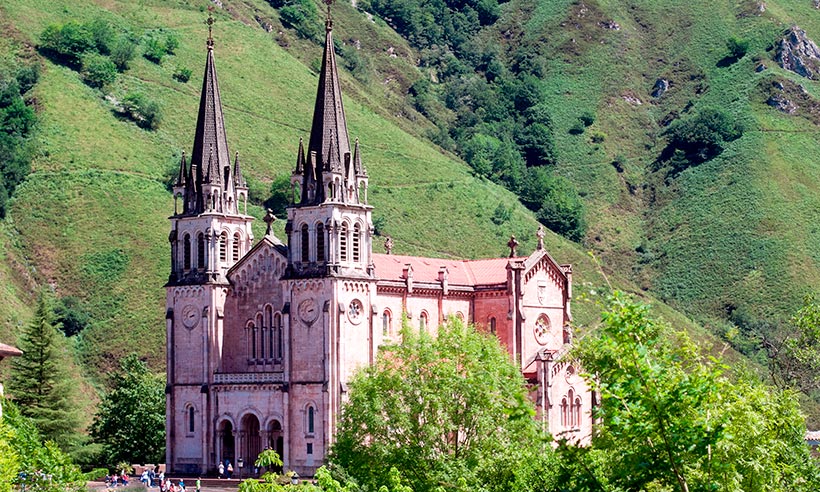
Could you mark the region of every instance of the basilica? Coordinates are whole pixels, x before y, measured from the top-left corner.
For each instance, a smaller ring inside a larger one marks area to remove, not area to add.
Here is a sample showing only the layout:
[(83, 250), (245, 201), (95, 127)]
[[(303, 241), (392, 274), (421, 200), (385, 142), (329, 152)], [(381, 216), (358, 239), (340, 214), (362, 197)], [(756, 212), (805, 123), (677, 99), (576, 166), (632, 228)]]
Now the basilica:
[(299, 139), (291, 180), (294, 190), (294, 203), (288, 208), (284, 239), (271, 233), (272, 213), (264, 217), (268, 225), (265, 237), (254, 239), (247, 210), (248, 188), (237, 156), (229, 153), (215, 62), (213, 37), (208, 37), (205, 71), (191, 155), (182, 157), (174, 188), (175, 208), (170, 231), (171, 271), (166, 285), (167, 381), (166, 393), (167, 467), (171, 473), (213, 474), (220, 463), (253, 476), (253, 463), (264, 448), (274, 448), (283, 459), (284, 468), (309, 477), (322, 464), (331, 445), (350, 380), (357, 369), (373, 363), (381, 345), (399, 342), (403, 315), (414, 329), (432, 332), (449, 317), (455, 317), (497, 337), (530, 384), (539, 422), (552, 434), (585, 443), (591, 434), (593, 396), (573, 365), (562, 358), (572, 342), (570, 303), (572, 292), (572, 266), (560, 264), (544, 249), (541, 229), (537, 249), (529, 256), (518, 256), (511, 238), (509, 257), (471, 261), (395, 255), (388, 237), (385, 254), (374, 254), (373, 206), (368, 203), (368, 174), (358, 140), (350, 144), (332, 40), (332, 21), (328, 12), (325, 43), (308, 145)]

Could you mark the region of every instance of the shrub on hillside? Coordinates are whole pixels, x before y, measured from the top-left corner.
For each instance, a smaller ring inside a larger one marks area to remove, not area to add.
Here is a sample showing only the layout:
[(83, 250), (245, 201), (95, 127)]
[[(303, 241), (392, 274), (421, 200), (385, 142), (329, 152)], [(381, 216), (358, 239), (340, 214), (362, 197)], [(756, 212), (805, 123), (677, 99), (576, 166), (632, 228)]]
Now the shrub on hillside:
[(286, 0), (283, 4), (279, 11), (281, 22), (287, 27), (294, 29), (300, 37), (307, 39), (317, 39), (320, 37), (321, 29), (319, 21), (318, 11), (314, 3), (310, 0)]
[(734, 37), (730, 37), (727, 42), (727, 48), (729, 51), (730, 57), (737, 59), (743, 58), (748, 51), (750, 44), (748, 40), (745, 40)]
[(569, 180), (560, 176), (556, 176), (546, 168), (541, 167), (528, 169), (525, 181), (520, 192), (521, 202), (531, 210), (535, 211), (539, 221), (555, 232), (574, 241), (580, 241), (585, 235), (587, 226), (585, 215), (585, 208), (577, 191)]
[(64, 63), (75, 68), (80, 66), (83, 54), (96, 48), (95, 38), (88, 27), (75, 21), (70, 21), (64, 24), (52, 24), (46, 27), (40, 37), (41, 41), (40, 48), (44, 52), (57, 61)]
[(103, 55), (106, 55), (110, 54), (117, 38), (116, 34), (110, 23), (104, 19), (98, 18), (85, 25), (92, 39), (96, 51)]
[(150, 37), (145, 40), (143, 56), (147, 59), (159, 65), (166, 54), (166, 50), (162, 41), (155, 37)]
[(123, 99), (122, 103), (124, 112), (141, 127), (149, 129), (156, 129), (160, 124), (162, 117), (162, 113), (161, 108), (157, 102), (142, 93), (136, 92), (129, 92)]
[(178, 81), (183, 83), (187, 83), (191, 77), (192, 73), (191, 69), (183, 67), (179, 67), (173, 74), (173, 78)]
[(117, 68), (114, 62), (107, 57), (94, 53), (88, 53), (82, 57), (82, 75), (84, 80), (89, 86), (97, 88), (103, 88), (111, 84), (116, 80), (117, 72)]
[(739, 138), (743, 133), (743, 126), (728, 113), (720, 109), (707, 107), (694, 114), (681, 119), (674, 122), (663, 134), (668, 137), (668, 144), (661, 157), (661, 161), (668, 162), (672, 174), (677, 174), (689, 167), (698, 165), (717, 156), (723, 151), (725, 144)]
[(32, 87), (37, 78), (37, 68), (22, 67), (15, 76), (4, 76), (0, 73), (0, 218), (5, 216), (7, 200), (11, 197), (16, 187), (30, 171), (31, 153), (31, 144), (30, 137), (36, 122), (36, 116), (34, 110), (26, 104), (23, 98), (23, 94)]
[(124, 34), (119, 37), (114, 44), (111, 51), (110, 58), (117, 68), (118, 71), (123, 72), (129, 68), (129, 64), (133, 59), (136, 53), (136, 42), (128, 35)]

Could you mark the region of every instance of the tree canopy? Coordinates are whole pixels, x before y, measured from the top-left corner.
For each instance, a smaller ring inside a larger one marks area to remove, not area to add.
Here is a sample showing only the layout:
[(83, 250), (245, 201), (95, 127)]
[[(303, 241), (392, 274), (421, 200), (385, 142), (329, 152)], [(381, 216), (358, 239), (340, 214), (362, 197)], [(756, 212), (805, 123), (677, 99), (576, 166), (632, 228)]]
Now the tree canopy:
[(165, 412), (164, 375), (152, 374), (145, 363), (132, 354), (121, 360), (121, 368), (113, 377), (113, 389), (105, 395), (99, 407), (91, 428), (91, 435), (103, 448), (103, 458), (106, 463), (113, 464), (123, 461), (129, 463), (158, 463), (164, 460), (165, 452)]
[(546, 467), (536, 466), (542, 473), (536, 478), (523, 463), (543, 465), (553, 454), (533, 418), (534, 410), (521, 374), (495, 339), (453, 320), (440, 328), (437, 337), (404, 328), (402, 343), (383, 348), (374, 366), (361, 370), (350, 383), (349, 401), (343, 409), (331, 460), (356, 479), (365, 490), (379, 490), (380, 486), (396, 481), (390, 474), (391, 466), (400, 470), (412, 490), (419, 492), (435, 490), (439, 487), (452, 488), (461, 480), (469, 487), (484, 490), (536, 490)]
[(736, 373), (733, 380), (719, 360), (701, 355), (692, 340), (684, 333), (678, 333), (650, 317), (648, 308), (617, 294), (611, 299), (599, 330), (583, 339), (575, 351), (588, 374), (587, 379), (601, 395), (601, 401), (593, 416), (599, 420), (591, 446), (582, 449), (563, 444), (559, 452), (564, 483), (572, 490), (667, 490), (760, 491), (815, 490), (818, 485), (818, 469), (804, 441), (805, 425), (794, 394), (765, 386), (756, 377)]
[(46, 290), (42, 290), (38, 297), (34, 316), (22, 333), (17, 343), (24, 355), (12, 359), (12, 372), (8, 390), (13, 400), (19, 404), (22, 414), (31, 419), (45, 439), (53, 441), (65, 450), (73, 445), (77, 436), (78, 415), (74, 401), (75, 396), (66, 366), (67, 355), (63, 353), (65, 348), (59, 324), (54, 314), (52, 297)]

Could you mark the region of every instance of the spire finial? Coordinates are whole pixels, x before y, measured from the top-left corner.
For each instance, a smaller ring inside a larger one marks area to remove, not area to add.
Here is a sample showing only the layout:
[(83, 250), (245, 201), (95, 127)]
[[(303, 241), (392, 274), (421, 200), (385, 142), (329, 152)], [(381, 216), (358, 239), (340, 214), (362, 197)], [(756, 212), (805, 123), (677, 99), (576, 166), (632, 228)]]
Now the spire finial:
[(510, 253), (509, 257), (513, 259), (516, 255), (516, 251), (518, 244), (519, 244), (514, 235), (512, 235), (509, 240), (507, 244), (507, 245), (510, 249)]
[(323, 0), (327, 7), (326, 29), (327, 31), (331, 31), (332, 29), (332, 22), (331, 7), (335, 0)]
[(384, 247), (388, 255), (392, 254), (392, 250), (394, 246), (394, 243), (391, 236), (387, 235), (385, 240), (384, 243)]
[(208, 17), (205, 23), (208, 27), (208, 34), (207, 45), (208, 49), (213, 49), (214, 43), (212, 35), (212, 29), (215, 22), (213, 15), (214, 7), (212, 5), (208, 7)]
[(265, 236), (271, 235), (272, 225), (277, 219), (272, 210), (267, 208), (266, 214), (263, 218), (263, 220), (267, 225)]

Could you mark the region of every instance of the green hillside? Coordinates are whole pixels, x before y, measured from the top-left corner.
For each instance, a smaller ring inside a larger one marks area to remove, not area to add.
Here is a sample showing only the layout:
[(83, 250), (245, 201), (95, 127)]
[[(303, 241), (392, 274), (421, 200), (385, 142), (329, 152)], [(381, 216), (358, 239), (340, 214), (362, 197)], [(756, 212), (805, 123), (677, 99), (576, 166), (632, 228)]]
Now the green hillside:
[[(547, 247), (559, 262), (574, 264), (575, 319), (581, 326), (595, 323), (599, 307), (592, 301), (609, 287), (587, 250), (595, 250), (614, 285), (650, 299), (656, 296), (719, 333), (731, 333), (729, 321), (783, 320), (795, 311), (820, 274), (820, 210), (817, 120), (807, 109), (820, 88), (817, 83), (776, 67), (770, 49), (789, 25), (795, 23), (820, 40), (820, 21), (808, 0), (771, 0), (762, 14), (753, 0), (721, 4), (709, 1), (513, 0), (500, 5), (499, 18), (476, 33), (477, 45), (497, 47), (506, 64), (523, 45), (544, 65), (539, 81), (551, 119), (556, 158), (549, 170), (570, 180), (585, 204), (588, 229), (581, 244), (548, 234)], [(205, 52), (207, 0), (0, 0), (0, 25), (6, 35), (0, 43), (0, 67), (23, 52), (41, 66), (40, 80), (26, 97), (38, 116), (31, 175), (15, 190), (0, 231), (0, 341), (13, 340), (18, 326), (27, 319), (37, 285), (52, 285), (60, 298), (76, 298), (91, 322), (74, 340), (79, 360), (91, 381), (115, 365), (119, 356), (136, 350), (157, 369), (164, 367), (164, 285), (169, 267), (167, 236), (174, 204), (166, 185), (182, 153), (191, 149)], [(418, 50), (383, 21), (342, 2), (334, 7), (335, 31), (345, 67), (342, 81), (351, 138), (359, 137), (371, 181), (370, 198), (379, 232), (394, 237), (396, 253), (451, 257), (505, 256), (508, 237), (514, 233), (527, 253), (534, 247), (537, 222), (513, 193), (482, 177), (455, 155), (431, 143), (444, 124), (456, 124), (455, 112), (443, 107), (438, 129), (407, 96), (409, 88), (422, 78), (445, 87)], [(313, 70), (322, 47), (281, 24), (279, 11), (264, 0), (224, 0), (215, 13), (215, 54), (231, 150), (238, 151), (257, 203), (266, 198), (274, 178), (291, 173), (299, 138), (308, 136), (317, 79)], [(46, 26), (101, 19), (139, 39), (158, 32), (176, 34), (180, 45), (158, 65), (138, 55), (104, 92), (85, 84), (79, 72), (34, 51)], [(744, 129), (741, 137), (727, 142), (721, 154), (672, 176), (661, 162), (670, 122), (687, 119), (707, 107), (719, 107)], [(117, 110), (127, 93), (146, 93), (162, 107), (163, 119), (156, 130), (143, 130)], [(766, 104), (766, 88), (782, 79), (805, 87), (800, 110), (790, 116)], [(661, 305), (664, 316), (695, 331), (704, 342), (720, 344), (680, 313)], [(748, 41), (748, 53), (732, 63), (724, 62), (729, 38)], [(660, 77), (670, 82), (669, 91), (657, 98), (649, 94)], [(173, 77), (183, 67), (194, 73), (186, 84)], [(583, 114), (595, 115), (589, 126), (574, 131)], [(250, 212), (261, 218), (262, 208), (256, 204)], [(285, 221), (275, 223), (280, 238)]]

